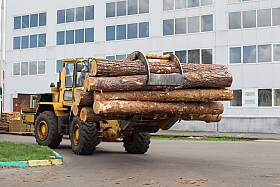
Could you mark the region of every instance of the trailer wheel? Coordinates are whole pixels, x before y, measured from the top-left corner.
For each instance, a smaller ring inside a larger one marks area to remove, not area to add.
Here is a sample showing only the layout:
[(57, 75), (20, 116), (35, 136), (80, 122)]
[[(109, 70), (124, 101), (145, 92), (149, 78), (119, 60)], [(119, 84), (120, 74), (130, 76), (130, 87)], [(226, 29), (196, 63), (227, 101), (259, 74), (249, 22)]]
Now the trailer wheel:
[(125, 150), (127, 153), (138, 154), (144, 154), (149, 149), (150, 139), (151, 136), (149, 132), (138, 132), (140, 133), (135, 132), (131, 132), (128, 136), (124, 137), (123, 141), (124, 141), (123, 147), (124, 145)]
[(39, 145), (47, 146), (51, 148), (55, 148), (60, 145), (61, 140), (62, 142), (62, 137), (58, 132), (58, 123), (57, 116), (55, 116), (54, 112), (50, 111), (44, 111), (38, 116), (35, 122), (35, 130), (34, 130), (36, 141)]
[(73, 119), (71, 127), (71, 144), (72, 150), (75, 154), (80, 155), (92, 155), (95, 150), (96, 145), (99, 143), (97, 132), (98, 132), (96, 123), (90, 123), (81, 121), (79, 117), (77, 116), (73, 118)]

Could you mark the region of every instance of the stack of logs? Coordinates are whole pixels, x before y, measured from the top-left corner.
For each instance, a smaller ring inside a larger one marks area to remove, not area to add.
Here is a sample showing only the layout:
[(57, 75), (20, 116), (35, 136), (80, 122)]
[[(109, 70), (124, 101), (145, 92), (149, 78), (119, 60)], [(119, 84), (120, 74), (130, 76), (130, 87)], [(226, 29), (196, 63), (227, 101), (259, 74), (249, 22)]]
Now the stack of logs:
[[(145, 67), (143, 63), (139, 61), (127, 61), (100, 59), (93, 59), (91, 66), (91, 71), (86, 75), (84, 87), (75, 88), (74, 93), (75, 100), (72, 109), (74, 115), (79, 115), (82, 121), (118, 120), (127, 118), (135, 113), (145, 119), (167, 119), (176, 114), (181, 114), (181, 120), (198, 120), (208, 122), (217, 122), (221, 120), (221, 115), (223, 112), (223, 107), (222, 103), (217, 101), (230, 101), (233, 97), (232, 89), (226, 88), (231, 86), (232, 80), (232, 76), (225, 65), (207, 64), (182, 64), (183, 74), (183, 84), (180, 86), (155, 86), (147, 85), (147, 75)], [(148, 62), (151, 73), (160, 74), (180, 74), (179, 70), (175, 63), (170, 62)]]

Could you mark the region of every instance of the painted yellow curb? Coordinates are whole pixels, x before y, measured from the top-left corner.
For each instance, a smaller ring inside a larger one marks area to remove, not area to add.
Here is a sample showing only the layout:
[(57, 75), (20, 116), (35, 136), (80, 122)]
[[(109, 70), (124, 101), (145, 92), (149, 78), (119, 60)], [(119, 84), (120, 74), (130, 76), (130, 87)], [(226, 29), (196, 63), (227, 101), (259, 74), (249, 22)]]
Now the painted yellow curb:
[(28, 161), (28, 165), (32, 167), (33, 166), (42, 166), (57, 165), (62, 165), (63, 163), (61, 159), (51, 159), (49, 160), (30, 160)]

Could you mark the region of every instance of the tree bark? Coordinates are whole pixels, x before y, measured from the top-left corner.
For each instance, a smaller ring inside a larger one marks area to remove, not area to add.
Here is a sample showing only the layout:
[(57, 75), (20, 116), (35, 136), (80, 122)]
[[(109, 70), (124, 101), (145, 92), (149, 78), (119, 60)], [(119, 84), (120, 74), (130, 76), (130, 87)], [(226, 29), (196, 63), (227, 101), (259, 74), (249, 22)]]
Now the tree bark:
[(74, 89), (74, 93), (75, 103), (77, 103), (79, 105), (92, 105), (93, 103), (93, 94), (92, 92), (88, 92), (83, 88), (85, 87), (78, 87)]
[(137, 91), (115, 92), (94, 92), (94, 98), (96, 101), (113, 100), (120, 100), (141, 101), (163, 101), (186, 102), (192, 102), (196, 101), (197, 102), (220, 101), (225, 101), (232, 100), (233, 96), (233, 91), (230, 89), (181, 89), (179, 90), (172, 90), (168, 92), (162, 91)]
[(80, 113), (82, 106), (78, 105), (78, 103), (74, 102), (72, 105), (72, 111), (75, 116), (78, 116)]
[(182, 115), (181, 118), (182, 120), (186, 120), (188, 121), (192, 120), (199, 121), (205, 121), (207, 123), (215, 122), (219, 122), (221, 120), (222, 116), (221, 114), (212, 115), (210, 114), (195, 115), (191, 114), (185, 114), (187, 115)]
[(175, 114), (199, 114), (197, 115), (206, 114), (222, 114), (223, 110), (223, 106), (221, 102), (196, 103), (192, 102), (186, 103), (171, 103), (161, 102), (139, 101), (125, 101), (115, 100), (113, 101), (95, 101), (93, 105), (93, 110), (95, 114), (115, 114), (120, 115), (143, 114), (166, 114), (170, 115)]

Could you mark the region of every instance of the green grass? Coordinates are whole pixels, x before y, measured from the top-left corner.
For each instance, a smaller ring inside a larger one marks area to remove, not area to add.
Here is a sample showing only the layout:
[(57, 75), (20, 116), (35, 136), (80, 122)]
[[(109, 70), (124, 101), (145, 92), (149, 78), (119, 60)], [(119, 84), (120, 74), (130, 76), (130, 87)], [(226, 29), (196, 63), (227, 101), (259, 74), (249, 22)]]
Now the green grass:
[(0, 162), (20, 161), (36, 160), (40, 160), (49, 159), (50, 156), (56, 156), (56, 155), (49, 147), (37, 145), (30, 145), (18, 143), (4, 142), (0, 142)]
[(183, 136), (165, 135), (152, 135), (151, 139), (160, 140), (188, 140), (205, 141), (252, 141), (261, 139), (262, 138), (245, 137), (247, 138), (241, 137), (236, 138), (238, 137), (220, 136), (216, 135), (210, 136)]

